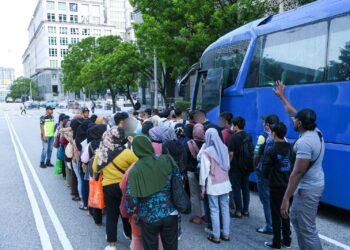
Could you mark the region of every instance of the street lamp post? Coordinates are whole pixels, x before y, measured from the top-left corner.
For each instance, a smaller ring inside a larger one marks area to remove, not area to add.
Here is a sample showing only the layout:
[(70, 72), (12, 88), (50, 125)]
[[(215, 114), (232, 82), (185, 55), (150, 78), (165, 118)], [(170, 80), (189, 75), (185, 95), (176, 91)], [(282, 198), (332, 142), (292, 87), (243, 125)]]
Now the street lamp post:
[(30, 82), (30, 100), (33, 100), (32, 93), (32, 89), (31, 80)]
[(155, 87), (154, 96), (155, 94), (154, 99), (154, 108), (157, 109), (158, 109), (158, 89), (157, 72), (157, 62), (156, 49), (154, 49), (154, 81)]

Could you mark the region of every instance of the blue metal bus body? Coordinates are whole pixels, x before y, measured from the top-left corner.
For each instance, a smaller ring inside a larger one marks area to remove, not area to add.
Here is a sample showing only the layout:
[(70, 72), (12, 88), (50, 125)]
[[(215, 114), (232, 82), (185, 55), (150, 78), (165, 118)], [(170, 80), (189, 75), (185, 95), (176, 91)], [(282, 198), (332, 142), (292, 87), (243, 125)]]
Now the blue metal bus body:
[[(324, 135), (326, 146), (326, 152), (323, 164), (325, 175), (325, 190), (321, 201), (350, 211), (350, 74), (345, 79), (337, 80), (329, 78), (333, 69), (329, 63), (330, 53), (331, 29), (336, 35), (337, 29), (333, 27), (333, 19), (339, 17), (350, 19), (350, 0), (320, 0), (297, 9), (251, 22), (231, 32), (220, 38), (206, 49), (201, 58), (201, 71), (197, 71), (197, 79), (192, 94), (191, 110), (200, 108), (198, 94), (201, 82), (199, 79), (201, 74), (207, 74), (214, 67), (220, 68), (215, 63), (220, 60), (216, 51), (224, 49), (228, 46), (246, 41), (244, 57), (234, 80), (228, 87), (221, 90), (221, 97), (216, 106), (206, 110), (208, 118), (213, 122), (217, 122), (219, 112), (227, 111), (231, 112), (236, 116), (243, 116), (246, 120), (246, 129), (253, 137), (256, 143), (257, 138), (263, 131), (263, 123), (261, 116), (274, 113), (288, 126), (287, 138), (291, 141), (295, 140), (299, 135), (294, 131), (292, 122), (279, 99), (273, 93), (270, 77), (261, 74), (257, 84), (261, 81), (269, 86), (254, 86), (246, 87), (250, 84), (248, 75), (252, 74), (254, 55), (259, 55), (256, 51), (259, 45), (264, 50), (268, 40), (268, 35), (274, 34), (278, 37), (279, 32), (286, 31), (289, 35), (311, 24), (315, 24), (316, 30), (319, 26), (322, 34), (323, 26), (326, 37), (319, 40), (326, 44), (326, 56), (320, 55), (320, 61), (327, 60), (324, 69), (319, 68), (315, 69), (287, 63), (280, 63), (278, 68), (287, 79), (298, 78), (301, 83), (295, 83), (291, 80), (285, 90), (286, 96), (297, 109), (306, 107), (314, 109), (317, 114), (317, 125)], [(312, 31), (314, 27), (306, 28), (306, 37)], [(350, 33), (346, 33), (346, 38), (350, 45)], [(250, 180), (255, 181), (256, 177), (252, 175)], [(273, 72), (265, 71), (272, 76)], [(262, 66), (262, 58), (258, 67)], [(306, 78), (310, 79), (314, 82), (309, 82)], [(308, 37), (300, 43), (307, 41)], [(313, 54), (313, 48), (309, 52)], [(278, 58), (278, 52), (274, 56)]]

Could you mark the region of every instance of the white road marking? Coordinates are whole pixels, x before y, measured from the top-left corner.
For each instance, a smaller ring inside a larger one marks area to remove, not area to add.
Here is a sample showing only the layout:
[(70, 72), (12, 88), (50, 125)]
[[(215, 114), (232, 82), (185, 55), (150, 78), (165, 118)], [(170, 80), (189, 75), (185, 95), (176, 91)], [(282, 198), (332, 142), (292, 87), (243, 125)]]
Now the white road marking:
[(53, 248), (51, 244), (50, 238), (46, 229), (42, 215), (39, 208), (38, 203), (36, 199), (26, 171), (24, 167), (23, 162), (20, 155), (19, 150), (15, 142), (12, 130), (11, 130), (8, 117), (5, 117), (10, 134), (11, 139), (15, 152), (18, 163), (20, 170), (24, 183), (28, 197), (30, 202), (36, 225), (39, 235), (41, 243), (43, 249), (48, 249), (49, 250), (53, 249)]
[(55, 211), (54, 210), (45, 190), (42, 185), (40, 180), (22, 144), (20, 140), (10, 119), (8, 117), (9, 124), (12, 130), (16, 140), (22, 153), (31, 173), (34, 181), (37, 186), (38, 189), (50, 218), (57, 233), (59, 239), (63, 247), (63, 249), (68, 250), (73, 250), (73, 248), (71, 244)]
[(319, 237), (324, 240), (332, 244), (341, 248), (345, 250), (350, 250), (350, 246), (346, 245), (335, 240), (323, 235), (319, 234)]

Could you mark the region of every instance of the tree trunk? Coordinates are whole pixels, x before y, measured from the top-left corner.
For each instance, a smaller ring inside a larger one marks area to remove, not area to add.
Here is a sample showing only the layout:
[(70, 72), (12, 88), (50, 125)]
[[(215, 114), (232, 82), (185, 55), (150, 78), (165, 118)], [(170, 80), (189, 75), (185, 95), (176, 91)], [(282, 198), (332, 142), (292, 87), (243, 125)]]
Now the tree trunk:
[(110, 89), (112, 101), (112, 109), (114, 114), (116, 111), (116, 97), (115, 99), (116, 95), (112, 89)]
[(129, 85), (130, 87), (129, 83), (127, 86), (127, 90), (125, 94), (126, 94), (127, 99), (129, 99), (132, 105), (134, 110), (136, 110), (135, 105), (135, 104), (132, 97), (131, 98), (130, 89)]
[(175, 80), (172, 76), (173, 67), (167, 67), (166, 69), (164, 85), (165, 91), (165, 97), (166, 97), (165, 101), (168, 105), (170, 103), (174, 100), (175, 94)]

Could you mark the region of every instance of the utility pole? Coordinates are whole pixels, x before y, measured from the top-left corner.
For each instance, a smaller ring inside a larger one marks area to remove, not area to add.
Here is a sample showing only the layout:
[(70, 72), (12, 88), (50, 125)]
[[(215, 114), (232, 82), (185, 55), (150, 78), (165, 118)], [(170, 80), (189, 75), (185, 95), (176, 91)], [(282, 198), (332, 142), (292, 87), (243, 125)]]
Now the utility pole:
[(158, 89), (157, 72), (157, 62), (156, 49), (154, 49), (154, 83), (155, 87), (154, 96), (154, 108), (157, 109), (158, 109)]
[(32, 85), (30, 80), (30, 100), (33, 100), (32, 91)]

